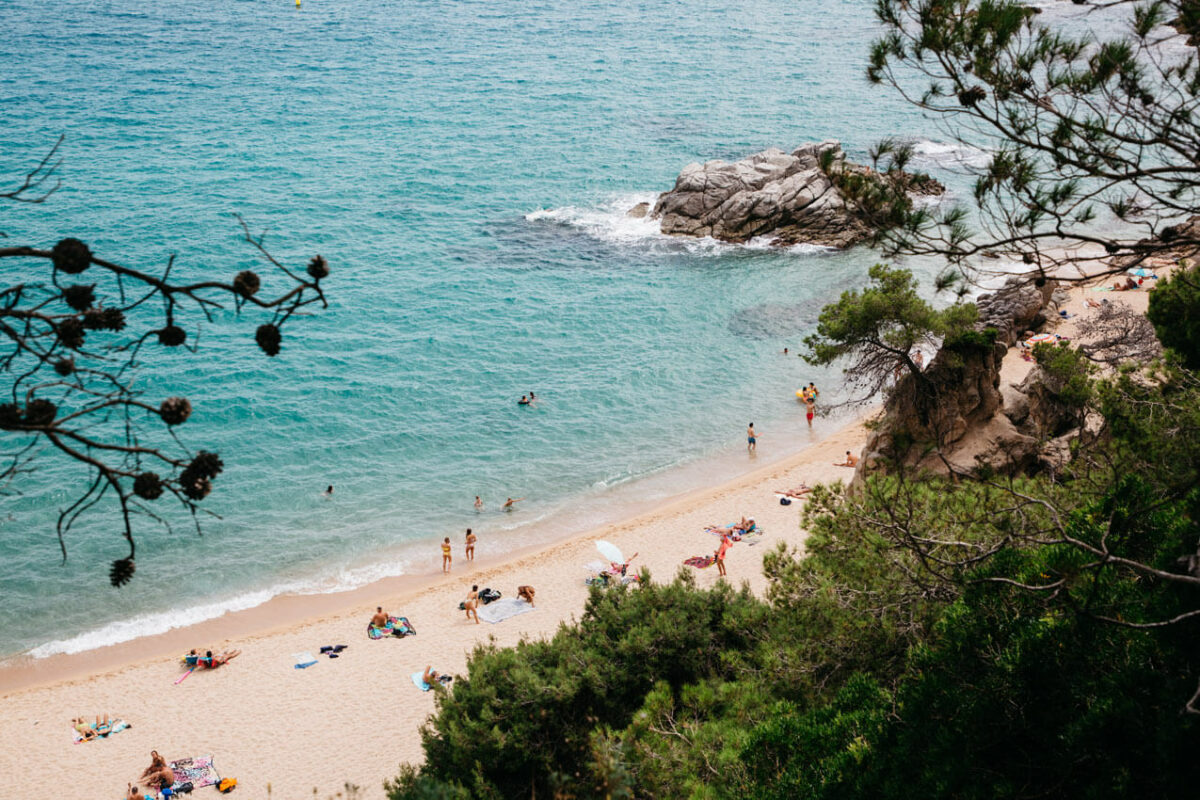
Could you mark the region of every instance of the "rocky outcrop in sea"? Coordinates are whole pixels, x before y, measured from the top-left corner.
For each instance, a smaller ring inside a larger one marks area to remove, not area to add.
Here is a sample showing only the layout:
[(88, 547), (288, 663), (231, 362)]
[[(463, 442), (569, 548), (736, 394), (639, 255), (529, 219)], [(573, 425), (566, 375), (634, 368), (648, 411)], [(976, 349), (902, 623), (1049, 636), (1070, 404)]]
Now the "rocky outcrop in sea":
[[(861, 175), (874, 175), (869, 168), (848, 163), (837, 140), (803, 145), (790, 153), (772, 148), (732, 163), (718, 160), (687, 165), (679, 175), (673, 189), (660, 195), (649, 215), (659, 221), (663, 234), (703, 237), (738, 243), (760, 236), (772, 235), (772, 244), (784, 246), (805, 243), (841, 248), (848, 247), (868, 237), (874, 231), (863, 214), (839, 187), (837, 177), (851, 172)], [(945, 189), (931, 178), (903, 176), (915, 194), (939, 194)], [(630, 214), (642, 216), (645, 208), (632, 209)]]

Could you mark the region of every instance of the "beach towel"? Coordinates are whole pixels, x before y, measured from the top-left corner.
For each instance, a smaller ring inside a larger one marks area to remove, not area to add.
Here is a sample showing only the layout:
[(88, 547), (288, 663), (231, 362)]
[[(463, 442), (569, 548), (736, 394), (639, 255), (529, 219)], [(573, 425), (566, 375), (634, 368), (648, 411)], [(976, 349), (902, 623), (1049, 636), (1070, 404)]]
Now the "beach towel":
[(409, 622), (406, 617), (389, 616), (387, 624), (384, 628), (380, 628), (368, 623), (367, 629), (369, 638), (377, 640), (391, 635), (406, 636), (416, 635), (416, 632)]
[(683, 563), (686, 565), (699, 569), (703, 569), (712, 566), (716, 561), (715, 555), (708, 555), (704, 556), (697, 556), (686, 559)]
[[(423, 681), (424, 671), (413, 672), (411, 678), (415, 686), (423, 691), (430, 691), (432, 687)], [(445, 686), (452, 682), (452, 677), (445, 675), (439, 675), (437, 680)]]
[[(87, 741), (92, 741), (106, 738), (132, 726), (120, 719), (110, 720), (109, 730), (96, 736), (85, 740), (76, 729), (72, 728), (73, 737), (76, 744)], [(95, 723), (89, 725), (94, 731), (96, 728)]]
[(489, 605), (477, 611), (480, 619), (494, 624), (510, 618), (533, 610), (533, 606), (522, 599), (516, 598), (510, 598), (496, 601)]
[(294, 668), (297, 669), (305, 669), (317, 663), (317, 659), (308, 651), (293, 654)]
[(173, 791), (184, 783), (191, 782), (196, 789), (216, 784), (221, 780), (215, 769), (212, 756), (202, 756), (202, 757), (182, 759), (171, 762), (170, 766), (176, 777), (176, 781), (172, 786)]

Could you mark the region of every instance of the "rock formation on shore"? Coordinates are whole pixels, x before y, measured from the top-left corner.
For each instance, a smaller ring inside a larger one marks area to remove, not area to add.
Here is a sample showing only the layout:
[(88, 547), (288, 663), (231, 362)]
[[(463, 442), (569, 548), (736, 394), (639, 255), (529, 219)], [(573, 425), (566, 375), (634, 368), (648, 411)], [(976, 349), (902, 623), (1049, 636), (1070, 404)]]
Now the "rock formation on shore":
[[(840, 248), (851, 246), (873, 233), (864, 216), (838, 187), (837, 175), (851, 172), (863, 175), (874, 174), (868, 168), (847, 163), (839, 142), (829, 140), (802, 146), (789, 154), (773, 148), (732, 163), (717, 160), (687, 165), (677, 178), (674, 188), (660, 196), (651, 212), (665, 234), (713, 238), (730, 242), (744, 242), (756, 236), (773, 235), (772, 245), (807, 243)], [(945, 189), (931, 178), (905, 175), (908, 190), (914, 194), (940, 195)], [(630, 211), (640, 216), (641, 208)]]
[(1001, 386), (1000, 365), (1008, 348), (1031, 329), (1035, 330), (1047, 320), (1044, 310), (1058, 284), (1048, 280), (1040, 287), (1020, 278), (1010, 278), (1000, 290), (978, 298), (979, 319), (973, 334), (945, 344), (920, 375), (906, 374), (888, 397), (883, 416), (866, 444), (856, 481), (869, 472), (889, 469), (899, 465), (941, 473), (985, 467), (1005, 475), (1059, 469), (1068, 457), (1070, 440), (1079, 435), (1081, 423), (1056, 399), (1059, 389), (1040, 367), (1035, 367), (1019, 386)]

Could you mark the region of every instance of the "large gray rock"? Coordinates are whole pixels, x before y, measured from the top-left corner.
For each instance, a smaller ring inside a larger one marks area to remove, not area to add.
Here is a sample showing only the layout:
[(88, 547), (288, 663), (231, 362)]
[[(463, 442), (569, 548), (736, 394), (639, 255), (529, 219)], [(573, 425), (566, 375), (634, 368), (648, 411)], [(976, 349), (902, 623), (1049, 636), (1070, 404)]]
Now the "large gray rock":
[(866, 237), (871, 229), (856, 216), (819, 162), (823, 153), (827, 153), (829, 172), (844, 167), (844, 155), (838, 142), (832, 140), (803, 146), (789, 154), (777, 149), (770, 149), (733, 163), (718, 160), (685, 166), (672, 190), (659, 196), (651, 216), (661, 220), (661, 230), (668, 234), (715, 238), (731, 242), (744, 242), (756, 236), (774, 233), (776, 245), (803, 242), (845, 248)]
[(1025, 331), (1035, 329), (1047, 321), (1043, 311), (1058, 284), (1052, 281), (1044, 281), (1040, 287), (1030, 282), (1028, 277), (1010, 277), (997, 292), (982, 295), (975, 300), (978, 313), (977, 329), (995, 328), (998, 332), (998, 340), (1010, 346), (1020, 339)]

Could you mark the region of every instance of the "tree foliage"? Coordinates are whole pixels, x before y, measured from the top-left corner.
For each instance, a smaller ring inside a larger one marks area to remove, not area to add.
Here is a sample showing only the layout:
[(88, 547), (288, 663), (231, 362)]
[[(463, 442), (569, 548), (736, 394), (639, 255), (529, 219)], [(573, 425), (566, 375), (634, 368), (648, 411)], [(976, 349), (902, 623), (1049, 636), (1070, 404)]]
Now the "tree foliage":
[(1198, 209), (1196, 153), (1200, 151), (1200, 120), (1197, 116), (1200, 69), (1194, 50), (1174, 46), (1187, 36), (1165, 26), (1174, 19), (1190, 20), (1195, 13), (1184, 0), (1159, 0), (1142, 4), (1096, 3), (1109, 18), (1118, 18), (1117, 34), (1102, 35), (1080, 15), (1043, 22), (1037, 8), (1010, 0), (879, 0), (875, 12), (885, 31), (870, 50), (868, 79), (893, 89), (939, 122), (946, 136), (990, 154), (987, 165), (977, 170), (970, 204), (937, 209), (919, 206), (898, 217), (895, 204), (883, 204), (884, 239), (890, 252), (936, 254), (969, 269), (978, 255), (1001, 253), (1046, 270), (1061, 264), (1107, 254), (1121, 257), (1113, 269), (1122, 269), (1168, 251), (1200, 245), (1194, 230), (1176, 223)]
[(1158, 282), (1149, 298), (1147, 315), (1161, 343), (1175, 352), (1185, 366), (1192, 370), (1200, 370), (1200, 266), (1193, 264), (1177, 270)]
[(921, 370), (913, 360), (913, 353), (919, 346), (936, 347), (942, 339), (968, 332), (975, 319), (975, 307), (971, 304), (956, 303), (938, 311), (918, 294), (916, 281), (910, 271), (876, 263), (869, 271), (870, 282), (863, 290), (846, 290), (837, 302), (822, 308), (816, 332), (805, 338), (805, 360), (814, 365), (827, 365), (838, 361), (848, 362), (845, 372), (849, 382), (859, 387), (864, 398), (877, 394), (897, 369), (903, 369), (920, 378)]
[[(281, 289), (269, 296), (258, 273), (246, 269), (224, 279), (175, 281), (176, 255), (169, 256), (161, 272), (148, 272), (99, 256), (82, 240), (65, 237), (49, 248), (26, 245), (0, 246), (0, 258), (18, 265), (24, 278), (0, 289), (0, 368), (9, 380), (0, 403), (1, 491), (16, 492), (41, 459), (58, 458), (83, 466), (89, 476), (81, 488), (63, 487), (74, 498), (58, 513), (57, 532), (64, 560), (67, 556), (66, 533), (82, 515), (105, 505), (118, 513), (129, 553), (111, 564), (110, 583), (120, 587), (135, 574), (135, 518), (142, 517), (166, 525), (165, 517), (152, 506), (166, 495), (194, 517), (225, 465), (218, 454), (186, 446), (176, 432), (192, 415), (193, 403), (186, 397), (158, 397), (138, 384), (138, 368), (168, 350), (197, 355), (196, 336), (187, 327), (231, 308), (238, 314), (251, 309), (265, 314), (252, 339), (267, 357), (280, 353), (283, 327), (307, 306), (327, 306), (322, 282), (329, 274), (328, 262), (318, 254), (301, 270), (278, 261), (239, 217), (245, 241), (258, 252)], [(43, 203), (57, 186), (58, 145), (13, 189), (0, 197), (15, 202)]]

